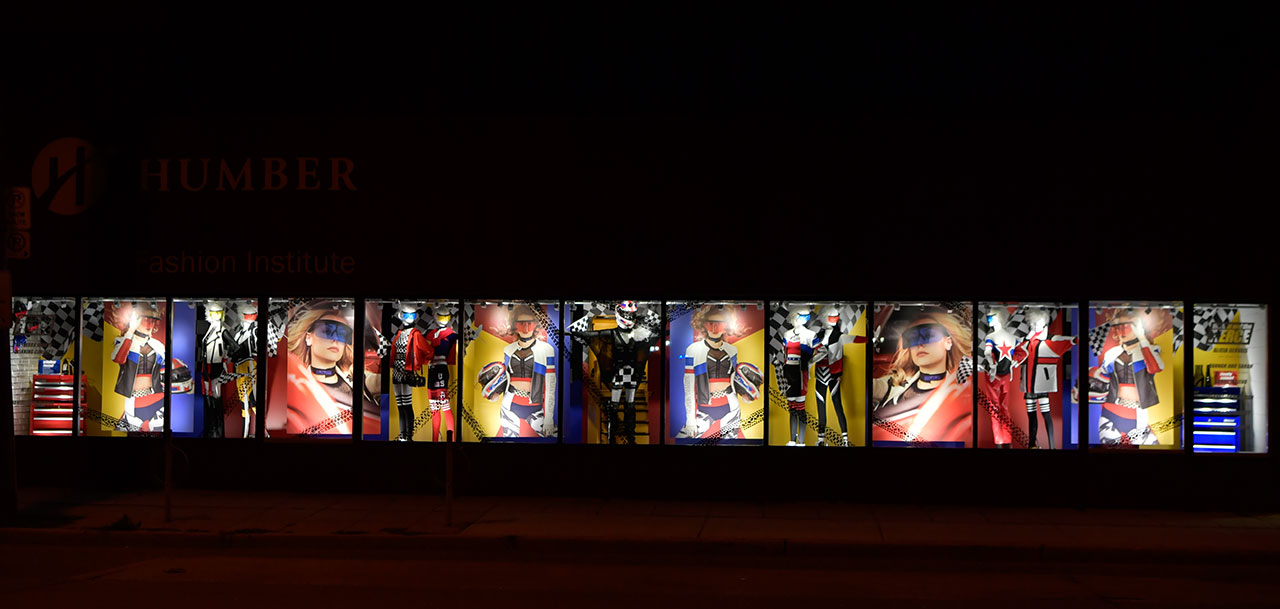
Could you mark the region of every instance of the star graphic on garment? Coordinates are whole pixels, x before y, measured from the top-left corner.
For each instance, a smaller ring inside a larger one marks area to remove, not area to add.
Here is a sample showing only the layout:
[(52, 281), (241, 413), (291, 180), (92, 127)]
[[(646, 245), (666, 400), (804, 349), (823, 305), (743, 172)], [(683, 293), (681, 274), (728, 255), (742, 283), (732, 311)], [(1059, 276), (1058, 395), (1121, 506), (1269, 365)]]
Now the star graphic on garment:
[(1002, 344), (997, 347), (1000, 352), (1002, 358), (1011, 358), (1012, 345)]

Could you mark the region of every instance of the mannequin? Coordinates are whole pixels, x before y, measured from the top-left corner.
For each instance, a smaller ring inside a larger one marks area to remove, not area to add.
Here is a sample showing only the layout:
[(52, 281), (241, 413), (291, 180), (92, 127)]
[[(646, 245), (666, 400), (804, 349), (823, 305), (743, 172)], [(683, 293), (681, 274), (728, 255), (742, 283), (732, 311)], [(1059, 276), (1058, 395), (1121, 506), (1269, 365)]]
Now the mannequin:
[(413, 388), (426, 386), (426, 378), (419, 372), (424, 366), (428, 366), (434, 355), (432, 346), (415, 326), (418, 316), (418, 309), (416, 305), (408, 303), (400, 303), (396, 315), (403, 325), (392, 340), (392, 381), (399, 415), (400, 431), (397, 441), (411, 441), (414, 431)]
[(818, 335), (819, 350), (815, 358), (814, 369), (819, 431), (817, 445), (823, 447), (826, 443), (826, 405), (828, 392), (841, 430), (841, 446), (848, 446), (848, 431), (846, 418), (843, 409), (840, 388), (843, 373), (844, 345), (857, 342), (857, 338), (849, 333), (856, 320), (842, 320), (840, 314), (840, 307), (836, 305), (828, 305), (821, 310), (821, 329)]
[(820, 346), (820, 337), (812, 330), (807, 327), (811, 319), (811, 309), (806, 305), (792, 307), (789, 319), (790, 327), (783, 335), (784, 353), (776, 355), (775, 364), (778, 372), (779, 384), (785, 396), (790, 416), (790, 435), (787, 446), (804, 446), (806, 433), (805, 409), (808, 392), (809, 368)]
[(1030, 329), (1027, 339), (1018, 346), (1018, 365), (1022, 367), (1022, 388), (1028, 414), (1029, 448), (1038, 448), (1037, 438), (1038, 432), (1035, 413), (1038, 409), (1045, 423), (1049, 449), (1053, 449), (1055, 433), (1050, 410), (1049, 394), (1059, 392), (1058, 369), (1062, 362), (1062, 358), (1076, 343), (1076, 337), (1058, 336), (1047, 338), (1049, 313), (1043, 309), (1032, 308), (1027, 313)]
[(229, 348), (234, 345), (234, 337), (225, 322), (225, 304), (216, 300), (210, 300), (204, 304), (204, 321), (199, 333), (202, 338), (196, 354), (200, 366), (204, 412), (205, 437), (220, 438), (224, 436), (224, 425), (225, 417), (222, 405), (223, 379), (234, 371), (234, 366), (230, 359)]
[[(602, 379), (607, 379), (611, 390), (609, 403), (604, 405), (608, 417), (607, 426), (608, 443), (613, 444), (621, 437), (624, 442), (634, 444), (636, 421), (635, 394), (644, 375), (647, 358), (652, 347), (656, 344), (657, 335), (645, 327), (638, 325), (638, 307), (634, 301), (624, 300), (614, 305), (616, 328), (601, 330), (575, 329), (579, 324), (575, 324), (570, 330), (573, 336), (586, 340), (589, 347), (602, 364)], [(591, 319), (585, 318), (582, 327), (589, 328)], [(617, 421), (620, 409), (623, 416), (622, 422)]]
[(235, 379), (236, 396), (240, 404), (243, 422), (242, 438), (252, 437), (253, 428), (251, 422), (256, 409), (252, 406), (256, 392), (256, 359), (258, 354), (257, 335), (257, 319), (258, 311), (256, 301), (242, 301), (236, 308), (241, 318), (239, 325), (234, 332), (234, 342), (231, 359), (239, 376)]
[(456, 346), (458, 335), (452, 328), (452, 311), (447, 303), (441, 302), (434, 306), (435, 327), (427, 333), (426, 338), (432, 353), (427, 378), (430, 395), (430, 404), (432, 424), (432, 441), (438, 441), (441, 422), (442, 418), (447, 431), (453, 432), (453, 418), (448, 387), (451, 379), (449, 365), (456, 365)]
[(1013, 367), (1017, 365), (1015, 358), (1015, 351), (1017, 344), (1017, 337), (1006, 329), (1009, 317), (1008, 309), (997, 305), (988, 314), (988, 324), (991, 328), (984, 341), (983, 350), (987, 366), (986, 396), (991, 405), (992, 410), (990, 414), (994, 441), (997, 448), (1009, 449), (1012, 444), (1012, 435), (1009, 427), (1012, 423), (1007, 406), (1007, 398)]

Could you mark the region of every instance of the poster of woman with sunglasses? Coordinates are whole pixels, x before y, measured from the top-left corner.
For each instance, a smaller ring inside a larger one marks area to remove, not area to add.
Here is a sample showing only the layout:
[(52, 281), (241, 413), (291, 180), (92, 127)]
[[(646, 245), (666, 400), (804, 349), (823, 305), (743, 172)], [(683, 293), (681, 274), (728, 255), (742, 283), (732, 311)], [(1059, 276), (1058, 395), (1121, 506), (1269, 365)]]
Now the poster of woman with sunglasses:
[(873, 334), (874, 361), (871, 393), (873, 408), (873, 443), (878, 446), (908, 446), (965, 447), (972, 441), (972, 309), (968, 303), (884, 304), (876, 308)]
[(701, 304), (669, 303), (668, 310), (677, 312), (670, 319), (668, 356), (672, 358), (670, 365), (673, 374), (669, 375), (668, 436), (678, 443), (713, 443), (718, 444), (757, 443), (763, 439), (761, 386), (764, 380), (761, 370), (764, 363), (764, 311), (762, 302)]
[(464, 369), (478, 371), (468, 390), (469, 398), (464, 403), (464, 418), (468, 419), (464, 438), (473, 441), (485, 438), (495, 438), (510, 441), (544, 441), (557, 438), (557, 348), (549, 340), (562, 340), (558, 330), (560, 313), (557, 303), (510, 303), (486, 302), (476, 304), (469, 316), (476, 338), (466, 341)]
[[(267, 420), (268, 432), (280, 430), (289, 435), (351, 435), (355, 405), (359, 402), (365, 428), (377, 429), (380, 423), (380, 408), (376, 399), (365, 386), (355, 388), (353, 380), (355, 356), (354, 307), (351, 301), (327, 300), (300, 301), (292, 305), (276, 358), (284, 362), (272, 362), (270, 383), (271, 391)], [(284, 401), (284, 408), (280, 408), (281, 397)]]

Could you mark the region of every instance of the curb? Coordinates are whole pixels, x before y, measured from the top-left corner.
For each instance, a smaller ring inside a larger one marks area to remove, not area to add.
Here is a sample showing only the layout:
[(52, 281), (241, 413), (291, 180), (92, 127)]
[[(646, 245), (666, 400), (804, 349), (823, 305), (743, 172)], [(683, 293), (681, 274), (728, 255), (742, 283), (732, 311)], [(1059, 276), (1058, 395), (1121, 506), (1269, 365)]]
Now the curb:
[(711, 557), (748, 558), (771, 557), (924, 560), (986, 560), (1012, 562), (1068, 562), (1107, 561), (1202, 564), (1207, 562), (1280, 564), (1280, 549), (1246, 549), (1225, 547), (1153, 548), (1103, 546), (1065, 546), (1034, 543), (1007, 545), (950, 543), (927, 544), (866, 543), (776, 539), (706, 540), (691, 538), (607, 539), (591, 538), (561, 538), (515, 535), (489, 536), (466, 536), (457, 532), (398, 535), (386, 534), (320, 534), (155, 531), (151, 530), (125, 531), (0, 528), (0, 543), (18, 545), (103, 546), (239, 549), (301, 551), (320, 549), (360, 553), (368, 551), (378, 556), (399, 552), (418, 558), (434, 552), (454, 557), (489, 557), (501, 553), (572, 556), (624, 555), (639, 558), (681, 556), (693, 561)]

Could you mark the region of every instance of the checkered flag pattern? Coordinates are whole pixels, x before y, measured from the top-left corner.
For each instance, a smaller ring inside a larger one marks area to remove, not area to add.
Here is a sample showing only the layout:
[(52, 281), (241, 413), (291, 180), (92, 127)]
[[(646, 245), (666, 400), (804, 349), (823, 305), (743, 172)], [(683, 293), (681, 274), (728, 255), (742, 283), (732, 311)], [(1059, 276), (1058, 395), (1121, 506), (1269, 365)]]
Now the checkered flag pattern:
[[(1193, 347), (1198, 350), (1209, 351), (1214, 347), (1217, 338), (1222, 332), (1226, 325), (1232, 321), (1237, 313), (1237, 309), (1216, 307), (1208, 309), (1204, 314), (1197, 315), (1192, 331)], [(1175, 321), (1179, 316), (1175, 315)]]
[(224, 371), (211, 382), (215, 386), (220, 386), (233, 381), (239, 378), (245, 377), (251, 374), (247, 372)]
[(284, 334), (290, 309), (294, 301), (277, 301), (273, 300), (270, 305), (267, 323), (267, 351), (269, 357), (275, 357), (278, 345)]
[(971, 357), (962, 357), (957, 369), (957, 381), (962, 384), (968, 381), (970, 377), (972, 377), (974, 372), (973, 361)]
[(1113, 325), (1108, 321), (1089, 330), (1089, 347), (1092, 354), (1096, 357), (1100, 356), (1104, 344), (1110, 327)]
[(83, 314), (83, 336), (96, 342), (102, 342), (104, 335), (104, 302), (100, 300), (89, 300), (86, 304)]
[(475, 340), (482, 328), (474, 323), (475, 315), (475, 305), (470, 302), (466, 302), (463, 307), (464, 311), (464, 318), (466, 322), (463, 329), (463, 340), (464, 346)]
[(851, 332), (865, 312), (866, 305), (860, 304), (853, 305), (845, 304), (840, 309), (842, 322), (841, 331), (845, 333)]
[[(602, 301), (590, 302), (583, 304), (581, 316), (572, 322), (568, 328), (569, 335), (574, 341), (586, 345), (585, 341), (576, 334), (588, 331), (591, 329), (593, 319), (599, 315), (604, 315), (611, 310), (611, 306), (607, 303)], [(584, 360), (586, 355), (584, 352)]]
[(381, 359), (386, 357), (390, 351), (391, 341), (382, 333), (373, 328), (378, 343), (377, 352), (378, 358)]
[(641, 305), (642, 318), (638, 324), (648, 329), (653, 334), (658, 334), (663, 330), (662, 325), (662, 320), (661, 316), (658, 312)]
[(785, 354), (785, 346), (783, 339), (785, 331), (789, 326), (787, 319), (789, 315), (789, 308), (779, 303), (770, 303), (770, 313), (767, 320), (769, 343), (769, 351), (773, 356), (776, 365)]
[[(1173, 349), (1175, 353), (1180, 349), (1184, 339), (1184, 322), (1183, 311), (1180, 306), (1174, 313), (1172, 326), (1173, 336)], [(1147, 309), (1148, 313), (1152, 309)]]
[(46, 301), (38, 313), (45, 318), (47, 327), (42, 328), (40, 340), (41, 357), (48, 360), (59, 359), (66, 353), (74, 336), (76, 320), (73, 311), (74, 305), (69, 306), (55, 301)]

